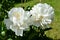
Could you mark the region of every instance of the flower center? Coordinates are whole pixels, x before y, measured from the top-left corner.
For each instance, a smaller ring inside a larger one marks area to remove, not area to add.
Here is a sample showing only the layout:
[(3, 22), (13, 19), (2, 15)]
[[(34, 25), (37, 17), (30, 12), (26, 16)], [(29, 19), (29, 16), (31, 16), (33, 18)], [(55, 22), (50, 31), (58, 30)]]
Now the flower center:
[(17, 20), (20, 19), (21, 14), (19, 12), (15, 12), (14, 11), (13, 16), (15, 16)]
[(42, 22), (43, 16), (40, 16), (39, 20), (40, 18), (40, 22), (41, 20)]
[(37, 20), (36, 18), (36, 22), (42, 22), (43, 16), (40, 16)]

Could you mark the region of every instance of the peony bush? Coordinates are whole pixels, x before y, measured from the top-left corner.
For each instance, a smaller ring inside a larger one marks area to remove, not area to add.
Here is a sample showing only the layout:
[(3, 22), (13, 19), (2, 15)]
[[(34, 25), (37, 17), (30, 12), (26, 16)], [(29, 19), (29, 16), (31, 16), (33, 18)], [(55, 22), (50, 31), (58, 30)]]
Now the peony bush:
[(53, 7), (52, 7), (46, 3), (39, 3), (35, 5), (34, 5), (30, 11), (26, 11), (21, 7), (17, 8), (13, 8), (9, 11), (7, 12), (8, 14), (9, 19), (8, 17), (8, 19), (4, 19), (4, 23), (6, 24), (6, 28), (9, 30), (10, 29), (14, 32), (16, 32), (14, 33), (18, 36), (23, 36), (23, 32), (26, 31), (30, 30), (28, 31), (32, 30), (30, 29), (30, 25), (34, 31), (35, 25), (36, 27), (35, 31), (38, 30), (42, 29), (43, 30), (47, 28), (49, 28), (49, 24), (51, 24), (53, 20), (54, 16), (54, 11)]

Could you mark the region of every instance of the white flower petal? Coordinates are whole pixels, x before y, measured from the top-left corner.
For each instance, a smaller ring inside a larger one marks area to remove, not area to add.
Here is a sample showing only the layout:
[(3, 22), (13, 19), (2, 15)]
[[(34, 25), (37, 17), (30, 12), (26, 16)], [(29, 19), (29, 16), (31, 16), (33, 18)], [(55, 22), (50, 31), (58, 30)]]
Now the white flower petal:
[(17, 29), (15, 32), (16, 35), (19, 36), (23, 36), (23, 30), (21, 29)]
[(7, 29), (10, 29), (10, 25), (12, 25), (12, 22), (8, 19), (4, 19), (4, 23), (6, 24)]

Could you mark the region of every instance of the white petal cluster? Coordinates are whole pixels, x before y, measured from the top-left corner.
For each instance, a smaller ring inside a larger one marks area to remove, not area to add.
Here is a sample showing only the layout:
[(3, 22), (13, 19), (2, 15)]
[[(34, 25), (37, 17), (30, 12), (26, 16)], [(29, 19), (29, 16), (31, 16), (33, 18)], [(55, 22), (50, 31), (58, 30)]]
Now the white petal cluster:
[(54, 9), (49, 5), (45, 3), (44, 4), (40, 3), (39, 2), (36, 6), (35, 4), (33, 8), (32, 6), (32, 10), (28, 11), (24, 11), (24, 9), (20, 7), (21, 8), (13, 8), (8, 12), (8, 16), (9, 18), (8, 19), (4, 19), (4, 23), (6, 24), (7, 29), (12, 29), (10, 30), (14, 31), (17, 36), (23, 36), (23, 31), (30, 28), (28, 27), (31, 25), (33, 25), (39, 27), (45, 27), (45, 25), (51, 24), (52, 21), (54, 17)]
[(45, 3), (44, 4), (38, 3), (37, 5), (33, 5), (35, 6), (31, 8), (33, 9), (29, 12), (32, 14), (31, 19), (33, 25), (37, 26), (37, 27), (46, 25), (51, 23), (53, 19), (54, 13), (54, 9), (49, 5)]
[(24, 8), (12, 8), (8, 13), (9, 19), (4, 19), (4, 23), (6, 24), (7, 29), (12, 29), (10, 30), (14, 31), (17, 36), (23, 36), (23, 30), (28, 29), (26, 28), (30, 28), (29, 27), (26, 22), (30, 15), (28, 11), (25, 12), (23, 9)]

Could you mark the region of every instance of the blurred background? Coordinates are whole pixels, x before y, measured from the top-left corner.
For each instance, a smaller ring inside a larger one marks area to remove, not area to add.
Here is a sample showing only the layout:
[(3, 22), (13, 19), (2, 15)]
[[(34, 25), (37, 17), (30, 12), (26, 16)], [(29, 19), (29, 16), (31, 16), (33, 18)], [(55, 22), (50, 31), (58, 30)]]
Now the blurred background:
[[(0, 40), (60, 40), (60, 0), (0, 0)], [(39, 34), (36, 34), (35, 30), (34, 32), (30, 31), (29, 32), (25, 32), (25, 36), (24, 37), (16, 36), (14, 32), (12, 30), (8, 30), (7, 31), (6, 26), (3, 21), (5, 19), (3, 18), (8, 18), (8, 15), (7, 10), (8, 12), (11, 8), (16, 7), (23, 7), (25, 11), (26, 10), (31, 10), (32, 7), (36, 4), (39, 3), (46, 3), (50, 5), (54, 8), (55, 13), (54, 18), (54, 20), (50, 26), (53, 28), (50, 30), (48, 30), (44, 32), (46, 36), (42, 38), (41, 38), (37, 36)]]

